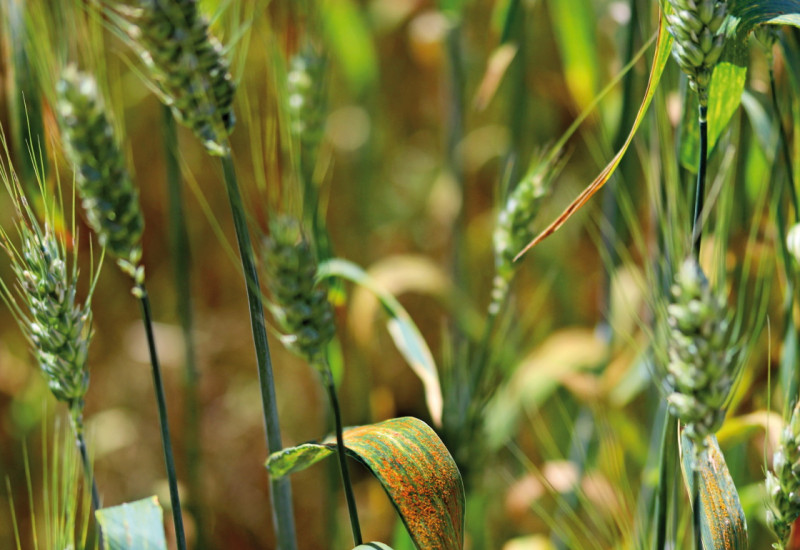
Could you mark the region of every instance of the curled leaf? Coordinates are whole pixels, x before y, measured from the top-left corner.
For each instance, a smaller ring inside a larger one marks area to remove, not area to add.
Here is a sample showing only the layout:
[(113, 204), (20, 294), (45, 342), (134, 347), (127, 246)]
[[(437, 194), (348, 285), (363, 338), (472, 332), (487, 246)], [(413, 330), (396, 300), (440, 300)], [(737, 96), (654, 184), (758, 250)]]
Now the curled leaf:
[[(461, 476), (451, 455), (441, 440), (427, 424), (416, 418), (404, 417), (364, 426), (349, 428), (344, 431), (344, 441), (347, 453), (364, 464), (380, 482), (400, 516), (417, 547), (447, 550), (461, 550), (463, 546), (465, 496)], [(266, 465), (271, 475), (278, 477), (302, 470), (335, 452), (336, 446), (335, 440), (329, 439), (321, 443), (310, 443), (285, 449), (270, 456)]]

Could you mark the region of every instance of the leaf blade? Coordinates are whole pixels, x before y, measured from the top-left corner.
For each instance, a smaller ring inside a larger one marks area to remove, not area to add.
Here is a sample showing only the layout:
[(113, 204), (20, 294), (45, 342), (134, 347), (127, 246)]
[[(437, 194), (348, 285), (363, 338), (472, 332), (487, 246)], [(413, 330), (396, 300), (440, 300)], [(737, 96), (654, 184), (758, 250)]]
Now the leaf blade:
[(411, 368), (423, 383), (428, 408), (435, 426), (441, 424), (443, 402), (441, 386), (436, 365), (431, 352), (421, 333), (407, 312), (392, 294), (383, 289), (368, 273), (354, 263), (338, 258), (334, 258), (321, 263), (318, 269), (318, 279), (338, 277), (362, 286), (375, 294), (390, 317), (386, 325), (395, 345)]
[(666, 28), (666, 19), (661, 11), (659, 17), (660, 24), (657, 37), (656, 50), (651, 67), (651, 71), (644, 97), (629, 134), (624, 144), (608, 164), (595, 179), (557, 218), (517, 254), (516, 261), (530, 249), (555, 232), (578, 210), (587, 203), (592, 196), (603, 187), (613, 174), (631, 143), (638, 129), (642, 122), (652, 100), (659, 81), (670, 55), (673, 38)]
[(161, 507), (156, 496), (152, 496), (141, 500), (116, 506), (104, 508), (96, 511), (96, 517), (103, 533), (105, 550), (167, 550)]

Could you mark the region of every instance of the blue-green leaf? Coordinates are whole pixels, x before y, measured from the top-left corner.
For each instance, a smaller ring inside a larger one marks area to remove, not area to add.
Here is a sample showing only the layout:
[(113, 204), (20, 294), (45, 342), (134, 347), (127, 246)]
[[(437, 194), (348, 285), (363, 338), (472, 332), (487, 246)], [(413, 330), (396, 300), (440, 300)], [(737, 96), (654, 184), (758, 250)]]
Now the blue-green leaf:
[(422, 382), (425, 389), (426, 401), (433, 423), (440, 426), (443, 404), (441, 389), (437, 368), (431, 352), (419, 330), (409, 315), (396, 298), (384, 289), (367, 273), (358, 266), (346, 260), (335, 258), (321, 263), (318, 269), (318, 279), (338, 277), (360, 285), (374, 293), (389, 316), (387, 328), (395, 344), (412, 369)]
[(104, 508), (96, 511), (96, 518), (102, 530), (104, 541), (104, 550), (167, 550), (161, 507), (156, 496), (112, 507)]

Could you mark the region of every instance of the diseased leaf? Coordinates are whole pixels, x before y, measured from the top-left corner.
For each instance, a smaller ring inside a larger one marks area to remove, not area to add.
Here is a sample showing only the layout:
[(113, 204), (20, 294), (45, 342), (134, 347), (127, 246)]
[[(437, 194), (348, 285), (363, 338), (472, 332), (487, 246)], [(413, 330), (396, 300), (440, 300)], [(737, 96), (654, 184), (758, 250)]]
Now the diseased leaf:
[[(708, 451), (702, 455), (701, 462), (698, 466), (698, 476), (700, 480), (699, 495), (701, 510), (701, 525), (703, 545), (706, 550), (717, 549), (745, 550), (748, 546), (747, 529), (745, 515), (736, 489), (715, 436), (708, 436), (706, 440), (708, 444)], [(693, 479), (692, 471), (693, 446), (690, 440), (682, 433), (681, 438), (681, 463), (685, 482), (688, 492), (692, 495)]]
[(644, 97), (630, 132), (624, 144), (610, 162), (588, 187), (566, 208), (562, 214), (543, 231), (516, 256), (517, 260), (531, 248), (555, 232), (578, 210), (587, 203), (592, 196), (603, 187), (613, 174), (630, 145), (643, 119), (655, 93), (657, 86), (670, 55), (673, 39), (671, 35), (666, 29), (666, 19), (663, 13), (659, 13), (659, 19), (660, 23), (657, 38), (655, 55), (652, 63), (650, 75)]
[[(427, 424), (416, 418), (405, 417), (344, 430), (344, 441), (347, 453), (364, 464), (381, 483), (408, 530), (417, 547), (447, 550), (461, 550), (463, 546), (465, 495), (460, 473), (451, 455), (441, 440)], [(336, 442), (330, 438), (321, 443), (310, 443), (278, 452), (269, 457), (267, 464), (270, 474), (276, 477), (301, 470), (335, 452)]]
[(167, 550), (161, 507), (156, 496), (137, 501), (95, 511), (98, 523), (102, 530), (105, 550)]
[(419, 330), (407, 312), (391, 293), (384, 289), (360, 267), (346, 260), (335, 258), (321, 263), (318, 269), (318, 279), (338, 277), (360, 285), (374, 293), (380, 301), (390, 318), (386, 325), (395, 344), (412, 369), (422, 382), (425, 389), (426, 401), (432, 419), (435, 425), (440, 425), (443, 405), (441, 389), (437, 368), (431, 352)]

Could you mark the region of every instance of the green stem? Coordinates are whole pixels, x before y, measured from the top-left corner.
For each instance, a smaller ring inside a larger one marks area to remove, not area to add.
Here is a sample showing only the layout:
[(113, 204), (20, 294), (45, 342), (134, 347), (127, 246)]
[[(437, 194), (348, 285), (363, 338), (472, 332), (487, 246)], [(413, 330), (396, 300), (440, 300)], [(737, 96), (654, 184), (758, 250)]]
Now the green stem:
[[(236, 177), (234, 165), (231, 155), (221, 157), (226, 188), (230, 204), (242, 265), (248, 300), (251, 326), (256, 355), (266, 438), (269, 454), (282, 450), (282, 446), (271, 360), (258, 276), (243, 204)], [(270, 479), (274, 529), (280, 550), (296, 550), (295, 524), (292, 503), (291, 485), (287, 476), (279, 479)]]
[(355, 546), (361, 545), (363, 541), (359, 523), (357, 508), (354, 494), (348, 468), (347, 466), (340, 407), (332, 374), (328, 365), (324, 364), (324, 375), (326, 388), (334, 415), (338, 461), (345, 495), (347, 503), (353, 537)]
[(175, 528), (178, 550), (187, 550), (186, 542), (173, 451), (168, 420), (167, 406), (153, 330), (151, 309), (148, 295), (143, 283), (138, 283), (136, 293), (140, 299), (143, 323), (145, 328), (152, 369), (153, 379), (157, 403), (162, 443), (168, 478), (171, 506)]
[[(101, 506), (98, 490), (91, 463), (89, 459), (87, 448), (84, 435), (84, 427), (82, 417), (82, 404), (79, 406), (75, 405), (70, 407), (70, 415), (72, 427), (76, 442), (80, 455), (84, 472), (85, 479), (91, 484), (91, 497), (92, 507), (94, 511), (100, 510)], [(97, 527), (98, 545), (100, 548), (104, 548), (102, 531), (98, 523)]]
[(700, 134), (699, 145), (699, 160), (696, 189), (694, 205), (694, 210), (692, 230), (692, 251), (695, 258), (699, 258), (702, 234), (701, 219), (704, 202), (706, 177), (708, 140), (707, 131), (707, 106), (701, 105), (699, 108), (699, 130)]
[(186, 440), (186, 468), (190, 493), (192, 497), (188, 507), (195, 521), (196, 529), (196, 547), (201, 550), (207, 546), (206, 524), (203, 507), (201, 472), (200, 431), (199, 426), (200, 410), (198, 396), (198, 387), (199, 373), (196, 366), (193, 332), (193, 324), (190, 271), (190, 246), (181, 189), (182, 182), (177, 153), (178, 147), (176, 124), (170, 108), (163, 105), (162, 114), (169, 211), (168, 215), (170, 243), (174, 265), (174, 279), (177, 301), (176, 308), (183, 335), (185, 368), (184, 377), (184, 386), (186, 414), (185, 426)]

